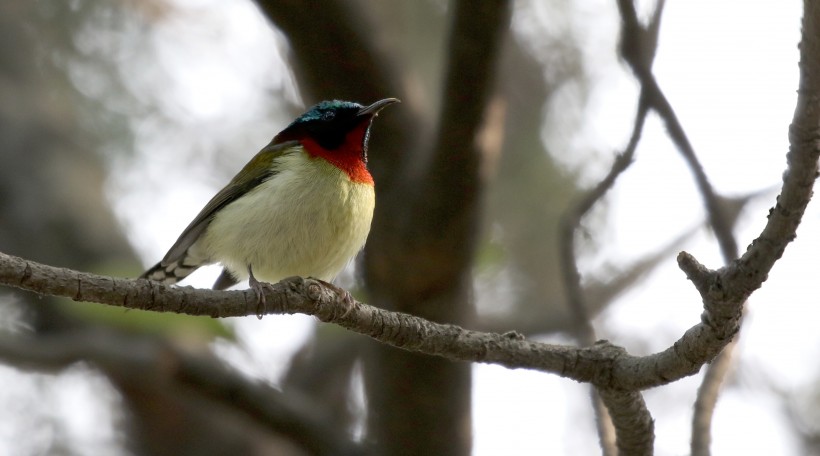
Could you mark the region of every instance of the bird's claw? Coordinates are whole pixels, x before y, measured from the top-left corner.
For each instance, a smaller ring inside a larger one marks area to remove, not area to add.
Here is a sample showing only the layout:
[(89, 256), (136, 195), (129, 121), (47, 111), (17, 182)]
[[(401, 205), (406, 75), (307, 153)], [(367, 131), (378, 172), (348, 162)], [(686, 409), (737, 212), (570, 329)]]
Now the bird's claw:
[(249, 279), (249, 284), (250, 288), (254, 290), (257, 298), (257, 307), (256, 314), (257, 318), (261, 320), (265, 312), (266, 308), (266, 304), (265, 289), (273, 290), (273, 287), (270, 283), (258, 281), (251, 272)]
[(342, 295), (341, 300), (343, 311), (341, 315), (342, 318), (346, 317), (353, 309), (353, 305), (355, 301), (350, 292), (347, 290), (320, 279), (316, 279), (324, 285)]
[(342, 292), (342, 296), (341, 303), (344, 309), (341, 317), (343, 318), (347, 316), (353, 309), (353, 305), (355, 301), (352, 296), (350, 292), (344, 289), (338, 288)]

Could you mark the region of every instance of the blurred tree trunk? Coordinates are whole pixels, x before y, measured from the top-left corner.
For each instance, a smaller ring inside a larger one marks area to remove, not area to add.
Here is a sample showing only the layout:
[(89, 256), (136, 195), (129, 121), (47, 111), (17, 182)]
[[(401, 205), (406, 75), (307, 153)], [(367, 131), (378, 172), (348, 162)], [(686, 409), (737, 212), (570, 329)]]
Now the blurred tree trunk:
[[(303, 2), (258, 0), (259, 7), (287, 35), (302, 94), (308, 103), (330, 98), (351, 99), (365, 103), (391, 95), (402, 99), (404, 104), (385, 114), (374, 127), (370, 158), (378, 195), (376, 213), (363, 264), (369, 302), (380, 307), (411, 313), (436, 321), (475, 326), (472, 270), (482, 226), (485, 186), (500, 173), (507, 184), (494, 191), (499, 201), (490, 220), (499, 222), (509, 234), (506, 246), (528, 274), (523, 282), (537, 287), (516, 301), (525, 307), (509, 313), (539, 316), (520, 320), (542, 322), (553, 312), (564, 312), (562, 299), (548, 304), (530, 298), (555, 285), (559, 277), (551, 229), (532, 221), (551, 219), (574, 194), (572, 180), (560, 175), (549, 160), (540, 137), (543, 103), (553, 90), (545, 85), (542, 67), (527, 54), (516, 40), (503, 39), (509, 28), (509, 6), (502, 2), (489, 2), (481, 6), (451, 1), (445, 13), (433, 2), (326, 2), (306, 16)], [(383, 454), (469, 454), (471, 446), (470, 366), (409, 353), (377, 344), (368, 344), (365, 368), (368, 408), (368, 437)], [(507, 69), (492, 121), (487, 114), (500, 47), (507, 45), (502, 68)], [(557, 71), (561, 79), (578, 73), (577, 65)], [(492, 144), (479, 140), (482, 127)], [(571, 56), (575, 50), (569, 44), (562, 50)], [(507, 120), (506, 106), (516, 115)], [(500, 150), (512, 151), (511, 160)]]

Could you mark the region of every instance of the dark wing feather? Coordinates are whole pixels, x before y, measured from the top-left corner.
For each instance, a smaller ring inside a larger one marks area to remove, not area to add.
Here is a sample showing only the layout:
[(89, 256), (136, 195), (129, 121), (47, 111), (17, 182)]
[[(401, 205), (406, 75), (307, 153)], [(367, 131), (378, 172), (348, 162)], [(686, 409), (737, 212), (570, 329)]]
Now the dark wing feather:
[(167, 265), (182, 258), (189, 247), (197, 241), (209, 224), (215, 213), (251, 190), (276, 173), (270, 166), (276, 158), (292, 151), (294, 147), (299, 146), (299, 142), (294, 140), (275, 144), (271, 143), (254, 156), (230, 182), (212, 198), (182, 233), (178, 239), (162, 260), (161, 264)]
[(223, 268), (222, 272), (215, 282), (212, 287), (215, 290), (225, 290), (238, 283), (240, 281), (232, 275), (231, 272)]

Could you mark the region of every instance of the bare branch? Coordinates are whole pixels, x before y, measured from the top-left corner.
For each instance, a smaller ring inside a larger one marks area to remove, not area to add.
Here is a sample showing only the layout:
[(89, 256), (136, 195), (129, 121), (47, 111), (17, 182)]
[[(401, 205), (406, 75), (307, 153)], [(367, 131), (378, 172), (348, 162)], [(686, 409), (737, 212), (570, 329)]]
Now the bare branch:
[(618, 435), (617, 443), (619, 455), (652, 455), (654, 450), (653, 446), (654, 440), (654, 424), (642, 396), (639, 392), (630, 392), (599, 389), (600, 395), (610, 412)]
[[(617, 156), (607, 176), (564, 215), (561, 224), (559, 242), (567, 301), (574, 324), (576, 337), (582, 347), (592, 345), (596, 338), (585, 299), (575, 254), (575, 233), (579, 229), (582, 219), (595, 204), (611, 189), (619, 175), (631, 164), (638, 144), (648, 111), (648, 106), (641, 96), (630, 140), (624, 152)], [(593, 389), (591, 397), (596, 417), (596, 425), (604, 455), (617, 455), (615, 427), (599, 393)]]
[[(737, 331), (743, 302), (762, 284), (772, 266), (792, 239), (810, 198), (817, 171), (820, 86), (820, 45), (818, 41), (820, 18), (819, 8), (808, 3), (804, 23), (804, 37), (801, 49), (801, 80), (798, 104), (790, 133), (791, 147), (782, 192), (761, 235), (738, 261), (718, 271), (709, 271), (686, 253), (679, 256), (681, 266), (702, 294), (705, 306), (702, 322), (692, 328), (668, 350), (644, 357), (634, 357), (605, 342), (582, 349), (537, 343), (509, 336), (468, 331), (451, 325), (441, 325), (404, 314), (383, 311), (356, 302), (345, 310), (338, 292), (309, 279), (292, 278), (277, 284), (268, 296), (268, 302), (277, 304), (266, 312), (304, 312), (401, 348), (460, 360), (497, 363), (511, 368), (522, 367), (538, 369), (615, 390), (636, 390), (664, 384), (694, 373), (722, 349)], [(147, 281), (116, 279), (49, 267), (0, 253), (0, 283), (37, 292), (128, 307), (217, 317), (254, 315), (256, 301), (252, 291), (219, 292), (167, 287)]]
[[(655, 13), (649, 26), (645, 28), (640, 25), (635, 10), (633, 0), (619, 0), (619, 8), (622, 19), (622, 54), (641, 83), (642, 93), (646, 95), (653, 110), (657, 112), (664, 121), (669, 135), (691, 169), (708, 214), (709, 222), (714, 232), (725, 262), (729, 263), (738, 257), (737, 242), (733, 234), (734, 221), (725, 204), (720, 203), (724, 200), (715, 193), (691, 144), (671, 105), (665, 96), (651, 71), (651, 63), (654, 58), (661, 14), (664, 4), (663, 0), (658, 1)], [(693, 419), (693, 452), (695, 442), (706, 443), (706, 453), (710, 439), (710, 428), (711, 418), (718, 396), (719, 387), (731, 361), (734, 344), (730, 344), (719, 354), (719, 363), (710, 365), (699, 389)], [(648, 47), (646, 39), (640, 39), (648, 36), (652, 39)]]
[(581, 344), (590, 346), (595, 340), (594, 331), (590, 324), (590, 318), (585, 301), (575, 254), (575, 232), (579, 229), (582, 219), (588, 212), (612, 187), (620, 174), (627, 169), (632, 162), (637, 145), (639, 141), (648, 111), (648, 106), (641, 96), (630, 140), (624, 152), (617, 156), (607, 176), (566, 213), (561, 222), (561, 228), (559, 240), (561, 256), (562, 268), (568, 303), (575, 321), (575, 332)]
[[(737, 243), (733, 235), (729, 218), (724, 214), (722, 206), (674, 110), (656, 80), (651, 70), (651, 65), (655, 55), (654, 47), (657, 43), (658, 24), (660, 20), (660, 13), (665, 2), (659, 1), (652, 23), (647, 29), (639, 24), (633, 0), (617, 0), (622, 20), (621, 53), (638, 80), (650, 106), (662, 119), (673, 142), (689, 166), (693, 174), (708, 214), (710, 222), (726, 262), (734, 260), (738, 255)], [(650, 39), (643, 39), (649, 35)]]
[[(784, 184), (776, 205), (770, 212), (769, 221), (763, 231), (737, 263), (729, 266), (722, 275), (722, 280), (714, 280), (714, 285), (721, 285), (725, 280), (742, 292), (750, 293), (764, 281), (775, 261), (780, 258), (787, 244), (795, 237), (797, 228), (812, 194), (811, 190), (817, 175), (818, 141), (820, 134), (820, 53), (820, 7), (814, 2), (804, 1), (804, 10), (800, 51), (800, 79), (797, 104), (789, 133), (790, 150), (787, 156), (788, 168), (784, 176)], [(709, 433), (693, 434), (692, 454), (708, 455)], [(708, 295), (701, 292), (708, 310), (710, 305), (725, 305), (725, 290)], [(725, 360), (718, 358), (710, 370), (728, 371)], [(694, 423), (695, 431), (703, 429), (709, 423), (696, 415)], [(701, 279), (701, 286), (709, 294), (718, 286), (705, 287), (702, 276), (696, 268), (694, 276)], [(704, 409), (714, 405), (701, 400), (700, 391), (697, 405)], [(706, 389), (706, 379), (704, 379), (703, 395), (710, 399), (713, 388)]]
[[(642, 88), (631, 136), (625, 151), (616, 158), (607, 176), (564, 215), (560, 229), (559, 241), (563, 274), (567, 300), (574, 323), (576, 337), (582, 346), (592, 345), (596, 339), (584, 294), (575, 254), (575, 233), (580, 227), (582, 219), (597, 202), (601, 200), (613, 186), (616, 180), (631, 164), (642, 132), (649, 109), (646, 91)], [(619, 396), (620, 400), (613, 400), (612, 393), (604, 394), (593, 389), (591, 394), (600, 444), (605, 455), (616, 455), (621, 444), (620, 440), (627, 437), (615, 432), (622, 429), (634, 432), (644, 432), (654, 436), (652, 428), (638, 430), (630, 427), (625, 423), (612, 423), (612, 418), (631, 420), (635, 418), (627, 411), (638, 411), (641, 415), (650, 416), (648, 423), (653, 422), (640, 393), (629, 396)], [(659, 24), (663, 2), (661, 1), (657, 9), (653, 22), (655, 26), (653, 30), (654, 40), (649, 44), (642, 42), (638, 44), (651, 52), (642, 59), (648, 68), (655, 54)], [(619, 410), (606, 410), (612, 407), (624, 407)]]
[(732, 365), (732, 355), (738, 339), (733, 339), (709, 366), (699, 387), (695, 403), (692, 424), (691, 451), (692, 456), (710, 456), (712, 418), (722, 383)]
[(596, 427), (603, 456), (618, 456), (618, 439), (617, 430), (614, 424), (607, 405), (595, 387), (590, 385), (589, 388), (590, 396), (596, 419)]
[(727, 342), (736, 331), (743, 303), (751, 293), (762, 285), (774, 264), (782, 255), (786, 247), (796, 236), (796, 231), (810, 199), (818, 168), (817, 160), (820, 155), (820, 55), (820, 5), (805, 1), (802, 37), (800, 47), (800, 82), (796, 109), (789, 133), (790, 150), (787, 156), (788, 167), (783, 176), (783, 186), (775, 207), (770, 210), (767, 224), (740, 259), (717, 271), (711, 271), (701, 265), (690, 255), (684, 253), (679, 256), (679, 265), (703, 296), (705, 310), (702, 318), (705, 326)]
[[(660, 353), (642, 357), (631, 356), (623, 349), (604, 341), (597, 341), (593, 346), (581, 348), (528, 341), (516, 333), (494, 334), (467, 330), (454, 325), (439, 324), (407, 314), (383, 310), (357, 302), (346, 305), (342, 291), (315, 280), (292, 277), (273, 285), (266, 293), (265, 314), (300, 313), (316, 316), (320, 321), (333, 323), (397, 348), (455, 360), (498, 364), (510, 368), (528, 368), (552, 373), (612, 390), (640, 390), (669, 383), (697, 372), (704, 362), (712, 359), (728, 339), (720, 339), (721, 327), (715, 327), (713, 321), (706, 321), (693, 327), (672, 347)], [(256, 316), (257, 300), (253, 290), (221, 291), (167, 286), (141, 279), (120, 279), (48, 266), (0, 253), (0, 284), (44, 294), (129, 308), (215, 317)]]
[[(399, 348), (462, 361), (499, 362), (513, 368), (520, 367), (535, 368), (586, 381), (596, 378), (606, 378), (607, 374), (590, 371), (594, 364), (589, 357), (602, 356), (610, 360), (623, 354), (622, 350), (581, 349), (527, 341), (514, 334), (494, 334), (469, 331), (453, 325), (439, 324), (403, 313), (386, 311), (357, 302), (345, 307), (341, 290), (328, 286), (316, 280), (293, 277), (273, 285), (272, 290), (267, 290), (265, 314), (284, 313), (303, 313), (315, 316), (322, 321), (331, 322)], [(256, 315), (257, 301), (254, 291), (218, 291), (185, 287), (172, 287), (141, 279), (120, 279), (48, 266), (0, 253), (0, 283), (42, 294), (67, 297), (79, 301), (97, 302), (121, 307), (219, 318)]]

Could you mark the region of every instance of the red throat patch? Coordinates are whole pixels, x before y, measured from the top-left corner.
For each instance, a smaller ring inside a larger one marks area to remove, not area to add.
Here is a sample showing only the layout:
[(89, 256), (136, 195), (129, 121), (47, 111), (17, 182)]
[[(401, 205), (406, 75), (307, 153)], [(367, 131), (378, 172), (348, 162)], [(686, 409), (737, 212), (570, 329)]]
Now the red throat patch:
[(346, 173), (352, 182), (374, 185), (373, 179), (367, 168), (365, 163), (362, 159), (362, 146), (365, 134), (370, 122), (363, 122), (347, 134), (344, 142), (338, 149), (330, 151), (324, 148), (311, 138), (305, 138), (300, 140), (301, 143), (311, 157), (319, 157), (329, 162)]

